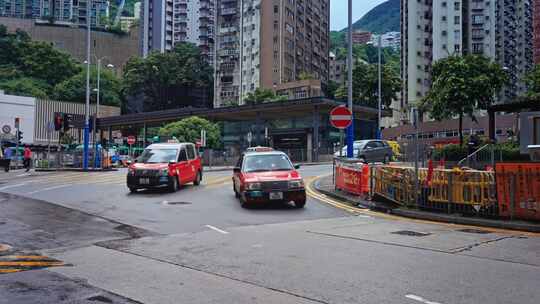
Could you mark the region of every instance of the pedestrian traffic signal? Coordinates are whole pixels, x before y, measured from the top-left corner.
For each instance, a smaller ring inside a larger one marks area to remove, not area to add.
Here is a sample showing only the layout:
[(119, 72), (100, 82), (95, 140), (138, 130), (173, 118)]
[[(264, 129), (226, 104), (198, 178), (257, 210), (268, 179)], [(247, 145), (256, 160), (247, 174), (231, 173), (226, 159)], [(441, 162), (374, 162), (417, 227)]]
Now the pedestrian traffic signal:
[(55, 131), (60, 131), (62, 128), (64, 124), (64, 117), (63, 113), (56, 112), (55, 114), (54, 112), (54, 123)]
[(18, 142), (20, 143), (22, 141), (23, 137), (23, 132), (19, 130), (18, 132), (17, 130), (17, 134), (16, 134)]

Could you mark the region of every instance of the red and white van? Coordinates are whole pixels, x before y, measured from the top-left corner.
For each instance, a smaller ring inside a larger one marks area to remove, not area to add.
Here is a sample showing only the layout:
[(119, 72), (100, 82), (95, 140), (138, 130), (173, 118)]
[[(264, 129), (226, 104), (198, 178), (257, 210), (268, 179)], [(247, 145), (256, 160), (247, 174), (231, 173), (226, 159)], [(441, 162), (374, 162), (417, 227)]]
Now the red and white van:
[(161, 143), (148, 146), (143, 152), (128, 168), (127, 185), (131, 192), (135, 192), (139, 189), (161, 187), (166, 187), (172, 192), (177, 191), (180, 185), (191, 183), (195, 185), (199, 185), (202, 179), (203, 172), (201, 160), (197, 152), (195, 145), (191, 143)]

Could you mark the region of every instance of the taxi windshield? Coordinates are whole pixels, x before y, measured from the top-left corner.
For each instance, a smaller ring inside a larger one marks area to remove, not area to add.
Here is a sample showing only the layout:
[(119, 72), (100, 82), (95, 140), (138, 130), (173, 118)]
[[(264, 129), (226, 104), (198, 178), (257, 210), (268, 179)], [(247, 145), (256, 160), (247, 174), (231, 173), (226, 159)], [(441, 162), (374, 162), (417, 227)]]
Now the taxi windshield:
[(141, 155), (137, 159), (138, 162), (143, 163), (167, 163), (170, 161), (175, 161), (176, 159), (177, 149), (145, 149)]
[(286, 155), (274, 154), (269, 155), (255, 155), (247, 156), (244, 163), (244, 172), (254, 172), (275, 171), (279, 171), (292, 170), (293, 168), (291, 163), (289, 159)]

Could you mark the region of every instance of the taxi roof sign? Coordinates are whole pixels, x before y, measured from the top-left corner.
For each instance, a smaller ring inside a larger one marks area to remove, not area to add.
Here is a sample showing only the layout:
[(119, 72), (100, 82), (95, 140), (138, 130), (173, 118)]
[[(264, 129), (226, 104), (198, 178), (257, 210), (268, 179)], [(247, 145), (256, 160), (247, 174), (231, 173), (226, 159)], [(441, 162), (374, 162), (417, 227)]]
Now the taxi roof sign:
[(274, 149), (270, 147), (256, 146), (258, 147), (251, 147), (247, 148), (246, 152), (267, 152), (274, 151)]

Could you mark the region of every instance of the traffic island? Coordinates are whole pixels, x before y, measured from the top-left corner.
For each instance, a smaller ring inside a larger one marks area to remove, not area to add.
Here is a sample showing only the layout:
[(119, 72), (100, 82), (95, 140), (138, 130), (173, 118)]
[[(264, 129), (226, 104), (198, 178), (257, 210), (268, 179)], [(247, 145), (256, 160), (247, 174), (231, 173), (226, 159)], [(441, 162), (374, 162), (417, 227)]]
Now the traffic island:
[(471, 216), (466, 216), (459, 214), (448, 214), (404, 207), (376, 196), (372, 199), (358, 195), (354, 195), (346, 192), (335, 189), (334, 180), (332, 175), (317, 178), (313, 183), (313, 188), (318, 192), (355, 207), (409, 218), (456, 224), (476, 226), (523, 231), (540, 233), (540, 223), (518, 220), (490, 219)]

